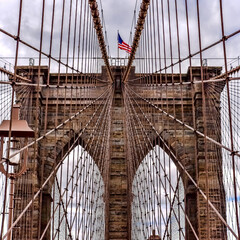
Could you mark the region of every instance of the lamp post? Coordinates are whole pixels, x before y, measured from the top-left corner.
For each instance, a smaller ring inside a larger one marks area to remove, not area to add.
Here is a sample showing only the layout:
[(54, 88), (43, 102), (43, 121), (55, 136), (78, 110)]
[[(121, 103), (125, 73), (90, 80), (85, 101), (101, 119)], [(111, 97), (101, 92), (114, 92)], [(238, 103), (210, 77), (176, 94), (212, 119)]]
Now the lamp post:
[[(20, 105), (14, 105), (12, 112), (12, 122), (9, 120), (3, 120), (0, 126), (1, 147), (0, 152), (1, 159), (0, 162), (0, 170), (6, 177), (10, 179), (9, 209), (8, 228), (9, 230), (12, 224), (13, 216), (13, 207), (14, 185), (14, 181), (19, 177), (26, 172), (27, 168), (28, 148), (27, 148), (21, 152), (21, 144), (20, 139), (23, 138), (24, 140), (22, 141), (25, 147), (27, 145), (29, 137), (34, 137), (34, 132), (28, 125), (27, 120), (19, 120), (19, 115)], [(9, 138), (8, 140), (7, 147), (6, 151), (9, 152), (8, 157), (9, 158), (5, 158), (5, 162), (10, 165), (15, 166), (21, 166), (20, 170), (15, 173), (8, 173), (5, 169), (3, 165), (4, 140), (4, 138)], [(8, 235), (7, 240), (11, 240), (12, 236), (12, 230)], [(23, 158), (22, 164), (20, 163)], [(9, 130), (11, 125), (11, 131)]]

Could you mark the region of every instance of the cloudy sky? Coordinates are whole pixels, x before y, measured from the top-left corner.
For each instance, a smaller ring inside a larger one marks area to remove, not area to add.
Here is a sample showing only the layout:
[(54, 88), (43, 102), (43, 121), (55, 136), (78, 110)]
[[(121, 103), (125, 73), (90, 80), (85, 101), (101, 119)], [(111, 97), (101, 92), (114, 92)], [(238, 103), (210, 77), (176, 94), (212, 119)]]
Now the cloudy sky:
[[(112, 57), (117, 57), (117, 30), (119, 30), (124, 41), (129, 42), (130, 30), (133, 17), (134, 9), (136, 3), (135, 0), (130, 1), (124, 0), (122, 1), (102, 0), (102, 4), (99, 0), (99, 11), (101, 11), (101, 4), (103, 7), (104, 19), (107, 27), (102, 30), (107, 30), (108, 40), (110, 48), (110, 53)], [(22, 20), (20, 38), (37, 48), (39, 48), (40, 31), (41, 23), (41, 13), (42, 1), (40, 0), (35, 1), (27, 0), (23, 0), (22, 16)], [(0, 17), (0, 28), (14, 35), (17, 35), (17, 30), (19, 6), (19, 0), (0, 0), (0, 8), (1, 12)], [(0, 33), (0, 62), (6, 60), (13, 63), (13, 58), (15, 54), (15, 41), (10, 38), (1, 32)], [(55, 20), (53, 42), (53, 55), (58, 56), (60, 28), (61, 26), (61, 22), (62, 0), (56, 0)], [(45, 10), (45, 20), (43, 42), (43, 51), (49, 52), (50, 25), (51, 27), (52, 0), (47, 0)], [(38, 57), (38, 53), (20, 44), (19, 55), (21, 57)], [(66, 1), (65, 10), (65, 26), (64, 24), (65, 33), (67, 33), (67, 26), (69, 10), (69, 1)], [(67, 34), (64, 34), (63, 39), (63, 49), (66, 49), (67, 45)], [(127, 56), (123, 50), (120, 54), (121, 57)], [(28, 59), (24, 61), (20, 60), (22, 64), (28, 64)], [(63, 50), (63, 56), (67, 54)], [(75, 4), (76, 0), (73, 0), (73, 5)], [(1, 67), (3, 63), (0, 63)]]
[[(117, 57), (117, 31), (119, 30), (122, 37), (125, 42), (129, 41), (130, 34), (135, 6), (137, 2), (137, 15), (141, 0), (123, 0), (119, 1), (111, 0), (98, 0), (100, 10), (103, 6), (104, 17), (111, 57)], [(203, 47), (208, 45), (221, 38), (220, 18), (219, 9), (219, 0), (200, 0), (200, 5), (202, 40)], [(20, 35), (22, 39), (36, 47), (39, 48), (41, 13), (42, 0), (23, 0), (22, 25)], [(0, 8), (1, 12), (0, 17), (0, 28), (16, 36), (17, 31), (19, 0), (1, 0)], [(225, 28), (226, 35), (230, 34), (239, 29), (240, 23), (240, 19), (239, 15), (240, 9), (240, 5), (239, 0), (223, 0), (223, 8)], [(15, 41), (0, 32), (0, 61), (6, 60), (12, 62), (15, 54)], [(196, 25), (197, 21), (196, 14), (196, 1), (188, 1), (189, 7), (189, 15), (191, 42), (193, 52), (199, 48), (196, 39), (197, 35), (196, 33), (197, 29)], [(46, 4), (43, 51), (49, 52), (50, 23), (51, 21), (52, 0), (47, 0)], [(55, 27), (53, 51), (57, 55), (57, 51), (59, 44), (59, 35), (62, 4), (62, 0), (56, 0)], [(236, 59), (240, 54), (240, 39), (239, 34), (227, 41), (227, 55), (230, 60), (233, 58)], [(182, 31), (183, 46), (186, 45), (186, 35), (184, 35), (186, 28), (184, 2), (183, 0), (178, 0), (179, 19), (180, 23), (180, 35)], [(222, 48), (218, 46), (204, 53), (204, 57), (223, 57)], [(37, 53), (21, 45), (19, 51), (19, 57), (38, 57)], [(66, 49), (67, 41), (67, 34), (64, 35), (63, 42), (63, 48)], [(67, 19), (68, 15), (69, 1), (66, 1), (66, 9), (65, 18)], [(125, 57), (126, 55), (124, 51), (120, 51), (120, 57)], [(174, 1), (170, 1), (170, 5), (174, 7)], [(23, 62), (22, 63), (28, 64), (28, 59)], [(74, 5), (76, 0), (72, 0)], [(67, 22), (65, 27), (67, 31)], [(218, 61), (220, 65), (223, 62)], [(173, 39), (174, 46), (176, 46)]]

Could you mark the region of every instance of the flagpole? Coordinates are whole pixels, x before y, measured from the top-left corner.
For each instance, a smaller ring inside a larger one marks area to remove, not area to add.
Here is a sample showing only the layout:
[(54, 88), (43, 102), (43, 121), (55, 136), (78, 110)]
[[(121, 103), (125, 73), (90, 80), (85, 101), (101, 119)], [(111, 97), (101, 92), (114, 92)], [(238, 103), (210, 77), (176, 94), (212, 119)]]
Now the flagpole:
[(120, 66), (119, 61), (119, 54), (118, 41), (119, 30), (117, 30), (117, 55), (118, 63)]

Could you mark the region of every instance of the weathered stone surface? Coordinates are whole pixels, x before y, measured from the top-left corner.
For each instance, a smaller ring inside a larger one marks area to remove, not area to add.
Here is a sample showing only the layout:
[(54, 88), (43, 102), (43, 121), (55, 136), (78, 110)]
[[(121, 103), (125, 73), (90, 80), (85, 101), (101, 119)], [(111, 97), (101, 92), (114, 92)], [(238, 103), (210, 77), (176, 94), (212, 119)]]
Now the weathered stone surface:
[[(179, 166), (178, 161), (181, 163), (206, 194), (208, 190), (209, 198), (219, 212), (225, 217), (225, 202), (222, 179), (222, 172), (215, 173), (215, 167), (221, 165), (221, 150), (202, 137), (198, 136), (192, 131), (173, 120), (169, 122), (169, 117), (158, 111), (146, 115), (154, 125), (155, 129), (159, 132), (164, 142), (160, 141), (156, 134), (147, 123), (143, 123), (147, 136), (162, 147), (167, 153), (171, 154), (164, 144), (170, 147), (177, 159), (173, 159), (181, 174), (185, 187), (185, 204), (186, 212), (193, 227), (201, 240), (213, 239), (218, 240), (223, 239), (226, 233), (226, 229), (211, 209), (207, 208), (206, 202), (193, 184), (186, 176)], [(127, 148), (125, 139), (126, 135), (124, 122), (125, 112), (123, 102), (120, 82), (116, 88), (113, 101), (110, 141), (110, 163), (107, 195), (106, 240), (130, 240), (131, 204), (130, 200), (131, 189), (127, 189), (132, 180), (127, 173)], [(215, 107), (219, 101), (220, 95), (208, 100), (206, 106), (207, 110), (204, 116), (201, 84), (193, 84), (194, 93), (190, 84), (169, 86), (167, 90), (163, 83), (171, 83), (173, 76), (175, 83), (179, 82), (179, 74), (168, 74), (164, 76), (156, 75), (158, 88), (149, 86), (141, 89), (141, 95), (149, 99), (162, 110), (167, 112), (192, 127), (194, 119), (197, 130), (218, 141), (219, 134), (213, 129), (219, 118), (219, 109), (212, 109), (209, 101), (216, 101)], [(33, 101), (32, 106), (26, 106), (29, 112), (27, 116), (31, 127), (35, 128), (35, 112), (39, 111), (39, 119), (37, 119), (37, 128), (39, 135), (43, 135), (45, 123), (47, 131), (54, 128), (56, 124), (60, 124), (71, 115), (81, 110), (95, 98), (102, 93), (104, 89), (92, 88), (87, 90), (66, 88), (67, 89), (41, 88), (39, 99), (39, 110)], [(48, 136), (38, 144), (36, 159), (33, 159), (34, 149), (30, 149), (29, 169), (32, 173), (32, 182), (27, 184), (31, 185), (34, 193), (38, 191), (42, 181), (48, 177), (54, 165), (68, 150), (68, 146), (93, 114), (93, 109), (87, 109), (82, 117), (66, 124), (64, 128)], [(39, 224), (43, 230), (50, 216), (51, 194), (51, 181), (44, 189), (42, 207), (38, 198), (33, 204), (32, 224), (29, 217), (28, 224), (33, 230), (32, 240), (37, 239)], [(60, 79), (60, 85), (69, 84), (73, 82), (75, 86), (81, 87), (83, 83), (81, 77), (61, 74)], [(196, 239), (190, 227), (186, 222), (186, 240)], [(140, 142), (144, 144), (145, 138), (141, 128), (136, 128), (136, 136)], [(121, 67), (112, 67), (114, 79), (121, 79)], [(47, 67), (42, 67), (40, 82), (46, 82), (48, 71)], [(192, 68), (193, 79), (200, 79), (200, 68)], [(58, 74), (50, 74), (50, 84), (57, 84)], [(145, 156), (152, 148), (147, 145), (143, 150), (136, 146), (137, 152), (144, 151)], [(83, 134), (81, 142), (83, 146), (89, 137), (90, 131)], [(36, 66), (30, 79), (36, 82), (38, 69)], [(99, 78), (107, 79), (107, 70), (103, 67)], [(189, 72), (181, 76), (183, 82), (189, 81)], [(19, 214), (19, 203), (15, 203), (15, 219)], [(131, 68), (130, 78), (140, 77)], [(135, 163), (140, 165), (143, 158), (139, 156)], [(22, 67), (17, 70), (24, 73), (28, 67)], [(48, 231), (44, 239), (50, 239), (50, 232)], [(36, 97), (36, 92), (32, 91), (34, 102)], [(48, 100), (48, 116), (45, 111)], [(97, 165), (103, 159), (95, 159)], [(58, 114), (56, 117), (56, 104), (58, 104)], [(25, 236), (20, 236), (19, 240), (25, 239)], [(43, 179), (39, 176), (43, 170)], [(195, 111), (195, 120), (193, 115), (193, 107)], [(95, 86), (89, 82), (89, 87)], [(207, 118), (205, 125), (203, 117)], [(137, 107), (135, 112), (140, 113)], [(47, 123), (43, 122), (46, 116)], [(207, 70), (211, 73), (211, 67)], [(210, 231), (210, 236), (206, 235)]]
[(130, 239), (128, 231), (128, 219), (130, 215), (127, 211), (128, 203), (127, 193), (128, 195), (127, 182), (127, 166), (125, 148), (125, 143), (124, 112), (123, 100), (122, 98), (121, 89), (119, 89), (119, 93), (115, 91), (113, 102), (112, 111), (112, 119), (111, 128), (110, 143), (111, 149), (110, 158), (111, 156), (110, 164), (109, 195), (109, 222), (107, 231), (109, 231), (108, 239), (111, 240), (118, 239), (125, 240)]

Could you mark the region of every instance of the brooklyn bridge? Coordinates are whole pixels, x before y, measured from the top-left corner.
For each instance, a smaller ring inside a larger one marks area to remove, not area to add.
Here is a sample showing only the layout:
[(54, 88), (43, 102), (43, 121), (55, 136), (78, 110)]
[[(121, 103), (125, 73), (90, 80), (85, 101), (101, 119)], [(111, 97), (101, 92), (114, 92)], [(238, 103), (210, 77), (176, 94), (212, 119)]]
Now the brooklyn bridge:
[[(192, 1), (188, 0), (137, 0), (127, 6), (116, 1), (76, 0), (37, 0), (2, 1), (0, 8), (0, 168), (0, 240), (51, 240), (55, 239), (90, 240), (209, 240), (240, 240), (240, 44), (240, 3), (235, 0)], [(128, 22), (130, 33), (129, 41), (124, 42), (125, 34), (108, 28), (107, 16), (113, 14), (111, 21), (123, 14), (119, 22), (123, 23), (126, 12), (120, 11), (131, 7), (133, 14), (132, 22)], [(114, 42), (108, 40), (111, 34), (115, 36)]]

